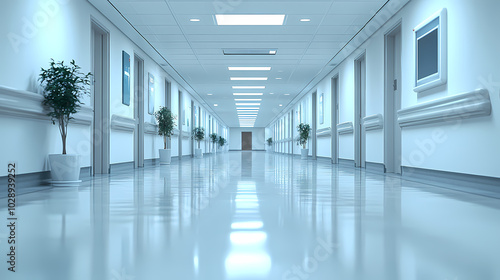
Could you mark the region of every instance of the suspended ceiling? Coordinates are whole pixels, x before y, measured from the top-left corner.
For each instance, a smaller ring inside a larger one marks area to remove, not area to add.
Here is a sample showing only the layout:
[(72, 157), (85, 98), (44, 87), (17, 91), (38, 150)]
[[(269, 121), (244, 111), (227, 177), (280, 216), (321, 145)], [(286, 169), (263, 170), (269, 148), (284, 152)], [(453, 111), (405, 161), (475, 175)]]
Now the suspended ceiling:
[[(240, 127), (235, 98), (252, 99), (262, 99), (255, 127), (265, 127), (290, 103), (308, 90), (333, 69), (336, 64), (341, 62), (339, 53), (347, 43), (353, 44), (352, 40), (383, 7), (387, 9), (391, 1), (382, 0), (306, 1), (291, 1), (235, 0), (218, 1), (162, 0), (153, 1), (135, 0), (88, 0), (128, 36), (140, 46), (144, 46), (146, 52), (179, 81), (181, 85), (193, 92), (196, 99), (210, 109), (222, 122), (230, 127)], [(280, 26), (218, 26), (215, 18), (215, 14), (278, 14), (285, 15), (284, 25)], [(276, 55), (223, 55), (223, 49), (277, 49)], [(271, 67), (271, 71), (229, 71), (227, 67), (249, 67), (247, 66)], [(268, 81), (231, 81), (229, 77), (267, 77)], [(265, 89), (251, 90), (236, 90), (232, 86), (265, 86)], [(233, 93), (263, 93), (263, 96), (233, 96)], [(407, 1), (392, 1), (397, 3), (389, 12), (394, 13)]]

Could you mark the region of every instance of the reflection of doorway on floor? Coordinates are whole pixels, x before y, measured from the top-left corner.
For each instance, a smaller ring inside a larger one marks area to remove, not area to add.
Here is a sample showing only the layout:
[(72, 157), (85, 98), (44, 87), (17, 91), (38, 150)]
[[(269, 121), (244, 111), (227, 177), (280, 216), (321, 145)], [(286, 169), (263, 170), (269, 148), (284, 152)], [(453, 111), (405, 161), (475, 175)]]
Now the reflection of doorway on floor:
[(242, 138), (241, 136), (242, 142), (242, 150), (245, 151), (251, 151), (252, 149), (252, 132), (242, 132)]

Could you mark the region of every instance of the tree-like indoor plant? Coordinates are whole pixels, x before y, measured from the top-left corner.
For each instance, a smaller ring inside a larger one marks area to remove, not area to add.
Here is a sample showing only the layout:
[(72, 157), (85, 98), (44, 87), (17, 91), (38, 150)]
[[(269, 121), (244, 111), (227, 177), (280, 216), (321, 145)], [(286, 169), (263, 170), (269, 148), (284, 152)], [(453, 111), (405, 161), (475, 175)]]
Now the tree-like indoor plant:
[(195, 141), (197, 141), (197, 149), (195, 149), (195, 157), (198, 158), (202, 158), (203, 156), (202, 150), (201, 147), (201, 141), (204, 140), (205, 136), (205, 132), (204, 128), (200, 127), (198, 127), (193, 129), (193, 134), (192, 136)]
[(219, 136), (218, 141), (218, 145), (219, 145), (221, 149), (222, 151), (222, 149), (227, 142), (227, 140), (221, 136)]
[(160, 109), (155, 113), (155, 117), (158, 123), (158, 135), (163, 136), (164, 144), (164, 148), (159, 150), (160, 160), (160, 164), (171, 164), (171, 150), (167, 148), (167, 137), (169, 141), (172, 135), (173, 135), (176, 124), (174, 121), (176, 118), (168, 108), (164, 107), (160, 107)]
[(269, 147), (267, 151), (270, 152), (272, 152), (272, 145), (273, 141), (271, 136), (270, 138), (269, 138), (265, 141), (267, 141), (267, 144)]
[(210, 141), (212, 142), (213, 146), (214, 153), (215, 153), (217, 149), (218, 139), (218, 135), (216, 133), (212, 133), (208, 136), (210, 137)]
[(306, 148), (307, 141), (308, 141), (311, 128), (309, 124), (301, 123), (297, 126), (297, 129), (299, 133), (298, 144), (302, 145), (301, 155), (301, 159), (307, 159), (308, 157), (309, 149)]
[(49, 161), (51, 170), (52, 184), (69, 185), (79, 183), (80, 171), (80, 159), (79, 155), (73, 154), (67, 154), (67, 147), (68, 125), (71, 119), (73, 119), (72, 115), (76, 114), (83, 103), (81, 100), (82, 96), (89, 94), (90, 79), (92, 75), (90, 72), (86, 74), (80, 71), (81, 68), (72, 60), (68, 65), (63, 62), (56, 62), (51, 58), (50, 66), (46, 69), (42, 68), (39, 77), (39, 81), (43, 90), (43, 94), (44, 98), (41, 104), (49, 110), (48, 115), (54, 125), (58, 123), (60, 133), (62, 141), (62, 154), (53, 154), (49, 155)]

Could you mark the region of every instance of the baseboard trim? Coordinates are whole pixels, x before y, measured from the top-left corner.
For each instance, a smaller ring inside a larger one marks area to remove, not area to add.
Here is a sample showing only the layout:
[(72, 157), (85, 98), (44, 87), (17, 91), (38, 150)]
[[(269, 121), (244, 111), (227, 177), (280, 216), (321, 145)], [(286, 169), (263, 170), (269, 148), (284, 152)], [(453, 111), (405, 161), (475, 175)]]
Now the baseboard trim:
[(156, 166), (160, 164), (159, 158), (156, 158), (152, 159), (145, 159), (144, 162), (144, 167), (151, 167)]
[(345, 159), (339, 158), (338, 160), (338, 164), (343, 166), (354, 167), (355, 167), (355, 161), (350, 159)]
[(80, 180), (84, 181), (89, 180), (91, 179), (92, 175), (92, 169), (89, 165), (89, 167), (82, 167), (80, 173)]
[[(36, 172), (23, 174), (16, 174), (16, 194), (19, 195), (35, 192), (52, 188), (51, 184), (49, 183), (51, 178), (50, 171), (44, 171), (40, 172)], [(8, 197), (8, 176), (2, 176), (0, 179), (0, 198)], [(80, 173), (80, 179), (83, 181), (90, 180), (92, 176), (91, 173), (91, 167), (82, 167)]]
[(385, 165), (381, 163), (367, 162), (365, 163), (366, 167), (366, 170), (370, 172), (382, 173), (386, 173), (386, 169)]
[[(51, 186), (47, 182), (51, 179), (50, 171), (44, 171), (42, 172), (38, 172), (22, 174), (16, 174), (16, 188), (24, 188), (44, 186)], [(2, 176), (0, 179), (0, 190), (6, 190), (8, 185), (8, 176)]]
[(500, 178), (490, 177), (460, 173), (417, 168), (402, 166), (402, 178), (444, 188), (495, 198), (500, 198)]
[(132, 160), (132, 162), (128, 162), (111, 164), (110, 167), (110, 174), (118, 173), (122, 172), (126, 172), (134, 170), (135, 166), (135, 164)]
[(317, 156), (317, 159), (319, 162), (332, 163), (332, 161), (330, 157), (325, 157)]
[(267, 151), (264, 149), (257, 149), (249, 150), (233, 149), (228, 150), (231, 151), (238, 151), (245, 152), (260, 151)]

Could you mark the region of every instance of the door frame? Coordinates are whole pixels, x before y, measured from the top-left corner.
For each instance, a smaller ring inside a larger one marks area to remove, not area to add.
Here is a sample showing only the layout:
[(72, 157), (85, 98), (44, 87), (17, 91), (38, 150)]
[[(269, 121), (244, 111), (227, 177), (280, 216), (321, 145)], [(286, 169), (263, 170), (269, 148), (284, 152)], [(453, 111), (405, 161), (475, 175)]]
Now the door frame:
[[(401, 129), (397, 122), (397, 110), (401, 109), (401, 104), (402, 52), (402, 25), (401, 20), (384, 35), (385, 67), (385, 72), (384, 115), (384, 160), (386, 172), (391, 173), (401, 174), (402, 156), (402, 136)], [(397, 63), (396, 59), (399, 59), (399, 67), (395, 67)], [(396, 90), (394, 89), (395, 81), (399, 79), (396, 83)]]
[[(241, 150), (244, 151), (252, 151), (253, 149), (253, 133), (248, 131), (242, 131), (241, 134)], [(243, 147), (244, 149), (243, 143), (244, 139), (243, 135), (245, 134), (249, 134), (250, 136), (250, 150), (244, 150)]]
[(355, 59), (355, 115), (354, 119), (355, 153), (355, 166), (358, 167), (364, 168), (366, 163), (366, 135), (365, 130), (362, 123), (366, 113), (366, 53), (364, 52)]
[[(91, 69), (95, 74), (95, 53), (96, 49), (95, 42), (95, 36), (98, 35), (102, 36), (101, 53), (100, 53), (102, 64), (102, 71), (93, 77), (92, 82), (92, 99), (94, 111), (92, 125), (92, 145), (93, 149), (91, 157), (92, 167), (92, 174), (109, 174), (110, 164), (110, 34), (109, 30), (92, 17), (91, 19)], [(102, 82), (101, 89), (100, 98), (96, 98), (95, 82), (98, 77)]]
[(317, 128), (317, 119), (318, 121), (317, 112), (317, 91), (312, 92), (312, 107), (311, 105), (312, 113), (312, 128), (311, 132), (312, 152), (312, 158), (313, 160), (317, 160), (317, 134), (316, 136)]
[[(172, 104), (171, 87), (171, 82), (166, 79), (165, 80), (165, 105), (171, 112), (172, 110)], [(171, 149), (171, 137), (167, 137), (167, 149)]]
[(182, 147), (183, 137), (183, 120), (185, 112), (183, 112), (184, 106), (183, 94), (181, 90), (178, 90), (178, 117), (179, 115), (178, 122), (179, 133), (178, 148), (179, 149), (178, 156), (179, 160), (182, 159), (183, 153)]
[(134, 52), (134, 118), (135, 122), (134, 137), (134, 164), (135, 168), (144, 167), (144, 60), (138, 55)]
[(337, 74), (331, 78), (331, 107), (332, 111), (331, 116), (331, 160), (332, 164), (338, 164), (339, 152), (339, 138), (337, 130), (337, 126), (339, 117), (339, 74)]
[[(195, 105), (194, 101), (191, 101), (191, 110), (190, 115), (192, 127), (191, 125), (191, 131), (193, 131), (198, 125), (199, 124), (195, 123)], [(197, 150), (197, 141), (196, 141), (193, 139), (190, 146), (191, 147), (190, 154), (191, 152), (191, 157), (194, 157), (195, 151), (196, 148)], [(201, 141), (200, 143), (200, 149), (201, 147)]]

